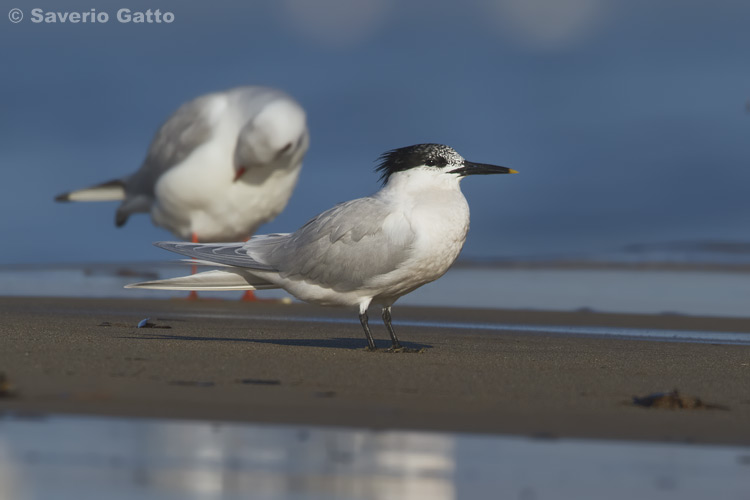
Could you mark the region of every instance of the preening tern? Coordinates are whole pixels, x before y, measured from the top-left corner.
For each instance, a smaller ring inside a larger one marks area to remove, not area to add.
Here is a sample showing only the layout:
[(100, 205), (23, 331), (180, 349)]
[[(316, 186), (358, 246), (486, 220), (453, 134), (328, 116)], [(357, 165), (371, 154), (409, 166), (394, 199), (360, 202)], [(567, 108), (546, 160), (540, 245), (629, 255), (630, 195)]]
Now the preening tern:
[(153, 139), (141, 168), (131, 175), (94, 186), (65, 193), (56, 197), (56, 201), (122, 201), (115, 215), (115, 225), (122, 226), (133, 213), (150, 212), (153, 223), (168, 230), (181, 239), (204, 242), (233, 241), (248, 239), (260, 225), (271, 220), (283, 210), (292, 194), (309, 141), (305, 112), (295, 100), (281, 91), (267, 87), (247, 86), (201, 96), (184, 104), (159, 128)]

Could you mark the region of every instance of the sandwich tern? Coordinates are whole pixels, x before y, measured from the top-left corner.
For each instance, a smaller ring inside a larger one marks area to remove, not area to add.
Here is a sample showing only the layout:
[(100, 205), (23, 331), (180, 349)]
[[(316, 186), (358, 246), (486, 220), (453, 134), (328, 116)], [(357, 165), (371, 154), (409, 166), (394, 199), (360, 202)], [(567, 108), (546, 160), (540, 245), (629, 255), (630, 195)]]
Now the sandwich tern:
[(339, 204), (315, 217), (294, 233), (258, 235), (245, 242), (222, 244), (195, 244), (176, 242), (156, 242), (157, 246), (198, 260), (199, 265), (213, 266), (217, 269), (187, 276), (132, 284), (126, 287), (183, 290), (248, 290), (282, 288), (300, 300), (314, 304), (357, 307), (369, 350), (375, 350), (375, 345), (368, 323), (367, 309), (372, 304), (382, 305), (382, 318), (392, 341), (391, 351), (404, 351), (391, 324), (391, 307), (398, 298), (442, 276), (454, 262), (463, 246), (469, 227), (469, 206), (460, 189), (460, 181), (468, 175), (517, 173), (510, 168), (467, 161), (452, 148), (438, 144), (419, 144), (389, 151), (381, 155), (378, 169), (384, 186), (373, 195)]

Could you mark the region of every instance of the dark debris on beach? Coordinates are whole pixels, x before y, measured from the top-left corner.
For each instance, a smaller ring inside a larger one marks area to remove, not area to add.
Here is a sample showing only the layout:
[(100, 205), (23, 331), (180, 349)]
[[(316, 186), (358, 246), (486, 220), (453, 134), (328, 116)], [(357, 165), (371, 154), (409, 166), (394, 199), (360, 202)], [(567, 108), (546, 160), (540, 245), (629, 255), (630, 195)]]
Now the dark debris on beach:
[(727, 406), (705, 403), (700, 398), (692, 396), (680, 394), (678, 390), (674, 389), (673, 391), (665, 393), (653, 393), (643, 397), (633, 396), (632, 401), (633, 405), (647, 408), (666, 409), (685, 409), (689, 410), (704, 409), (730, 410)]

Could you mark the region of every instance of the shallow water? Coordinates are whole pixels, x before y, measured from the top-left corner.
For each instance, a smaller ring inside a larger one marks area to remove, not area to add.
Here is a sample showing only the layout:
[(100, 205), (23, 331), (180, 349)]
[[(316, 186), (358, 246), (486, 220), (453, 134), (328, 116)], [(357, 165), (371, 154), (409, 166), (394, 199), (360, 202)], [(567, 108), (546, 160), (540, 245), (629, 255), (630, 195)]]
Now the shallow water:
[(750, 448), (742, 447), (579, 440), (415, 432), (140, 419), (58, 416), (34, 418), (5, 417), (0, 419), (0, 500), (67, 499), (200, 499), (235, 498), (284, 499), (403, 499), (506, 498), (536, 499), (551, 498), (678, 498), (682, 500), (709, 498), (741, 499), (750, 491)]
[(602, 312), (655, 314), (670, 313), (697, 315), (743, 317), (749, 315), (750, 297), (750, 274), (730, 272), (699, 271), (638, 270), (613, 268), (593, 269), (547, 268), (543, 269), (457, 268), (450, 271), (439, 280), (418, 290), (403, 299), (414, 305), (449, 305), (454, 304), (486, 308), (525, 309), (568, 311), (586, 309)]
[[(397, 304), (445, 307), (463, 307), (568, 311), (584, 309), (602, 312), (654, 314), (669, 313), (710, 316), (747, 317), (750, 305), (750, 273), (686, 270), (639, 270), (604, 267), (600, 269), (550, 268), (455, 267), (441, 278), (401, 298)], [(189, 272), (187, 266), (171, 263), (146, 264), (140, 263), (58, 267), (0, 268), (0, 295), (92, 297), (157, 298), (184, 296), (184, 292), (124, 289), (124, 285), (139, 281), (176, 276)], [(204, 296), (224, 298), (240, 297), (237, 292), (213, 292)], [(271, 290), (258, 293), (265, 297), (289, 297), (284, 291)]]

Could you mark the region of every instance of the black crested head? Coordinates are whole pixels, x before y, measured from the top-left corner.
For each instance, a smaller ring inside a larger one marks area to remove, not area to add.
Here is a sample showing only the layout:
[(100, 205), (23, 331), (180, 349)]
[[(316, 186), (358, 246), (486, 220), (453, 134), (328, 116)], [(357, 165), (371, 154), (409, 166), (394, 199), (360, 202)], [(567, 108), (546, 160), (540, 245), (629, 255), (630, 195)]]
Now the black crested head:
[(443, 168), (447, 166), (453, 166), (458, 167), (462, 165), (464, 160), (454, 149), (448, 146), (440, 144), (432, 144), (428, 143), (409, 146), (391, 150), (383, 154), (378, 158), (379, 164), (375, 171), (380, 173), (380, 179), (383, 184), (387, 183), (391, 175), (395, 173), (405, 171), (416, 167), (425, 166), (439, 168)]

